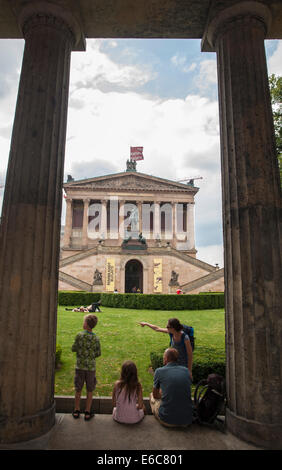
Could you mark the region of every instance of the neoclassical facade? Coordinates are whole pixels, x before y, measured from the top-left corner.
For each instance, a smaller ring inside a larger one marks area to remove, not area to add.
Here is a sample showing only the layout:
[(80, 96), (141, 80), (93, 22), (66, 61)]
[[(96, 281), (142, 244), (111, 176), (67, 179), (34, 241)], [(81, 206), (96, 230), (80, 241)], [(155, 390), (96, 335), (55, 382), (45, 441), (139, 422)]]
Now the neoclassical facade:
[[(71, 289), (104, 292), (132, 292), (136, 290), (145, 293), (174, 293), (179, 286), (188, 292), (198, 292), (206, 289), (220, 291), (224, 290), (223, 270), (218, 271), (216, 267), (196, 259), (194, 228), (194, 216), (195, 196), (199, 190), (192, 183), (186, 184), (168, 180), (137, 172), (128, 162), (125, 172), (76, 181), (70, 179), (64, 186), (67, 209), (64, 233), (62, 243), (59, 276), (59, 290)], [(197, 287), (189, 283), (198, 280)], [(199, 282), (204, 277), (205, 281)]]

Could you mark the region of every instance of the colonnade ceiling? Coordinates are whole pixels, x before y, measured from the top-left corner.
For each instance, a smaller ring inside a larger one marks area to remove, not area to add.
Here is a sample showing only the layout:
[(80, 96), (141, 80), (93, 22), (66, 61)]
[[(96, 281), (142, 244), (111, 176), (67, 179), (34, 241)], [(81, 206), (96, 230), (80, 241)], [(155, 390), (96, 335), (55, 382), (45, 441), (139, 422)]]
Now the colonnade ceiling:
[[(213, 15), (227, 7), (243, 0), (105, 0), (41, 0), (37, 1), (31, 0), (0, 0), (1, 17), (0, 22), (0, 38), (23, 38), (18, 22), (18, 15), (22, 7), (33, 3), (39, 5), (45, 3), (58, 6), (71, 13), (76, 17), (86, 38), (190, 38), (199, 39), (203, 37), (212, 6)], [(269, 6), (272, 11), (272, 22), (266, 38), (270, 39), (282, 39), (282, 0), (256, 0)]]

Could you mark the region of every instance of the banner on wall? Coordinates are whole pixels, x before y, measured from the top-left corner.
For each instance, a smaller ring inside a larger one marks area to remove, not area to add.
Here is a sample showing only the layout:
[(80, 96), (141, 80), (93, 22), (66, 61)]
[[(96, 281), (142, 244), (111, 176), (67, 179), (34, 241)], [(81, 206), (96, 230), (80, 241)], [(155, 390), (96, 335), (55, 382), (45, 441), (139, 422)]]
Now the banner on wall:
[(157, 258), (155, 259), (154, 260), (154, 292), (157, 293), (162, 293), (162, 260), (161, 258)]
[(115, 259), (111, 258), (107, 258), (106, 265), (106, 291), (111, 291), (113, 292), (115, 288)]

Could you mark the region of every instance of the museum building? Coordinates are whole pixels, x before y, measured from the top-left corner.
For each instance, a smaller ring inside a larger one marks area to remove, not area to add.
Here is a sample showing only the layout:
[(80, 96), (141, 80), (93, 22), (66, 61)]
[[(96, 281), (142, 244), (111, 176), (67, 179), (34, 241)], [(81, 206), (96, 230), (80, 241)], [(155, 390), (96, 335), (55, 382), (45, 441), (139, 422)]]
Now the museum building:
[(59, 279), (59, 290), (83, 290), (91, 292), (112, 292), (116, 289), (120, 293), (130, 292), (155, 293), (175, 293), (180, 287), (184, 293), (194, 293), (212, 291), (224, 291), (224, 271), (196, 258), (194, 227), (195, 197), (200, 188), (194, 187), (194, 180), (183, 183), (152, 176), (136, 171), (136, 162), (127, 161), (127, 171), (75, 181), (70, 175), (64, 187), (66, 206), (66, 219), (61, 244)]

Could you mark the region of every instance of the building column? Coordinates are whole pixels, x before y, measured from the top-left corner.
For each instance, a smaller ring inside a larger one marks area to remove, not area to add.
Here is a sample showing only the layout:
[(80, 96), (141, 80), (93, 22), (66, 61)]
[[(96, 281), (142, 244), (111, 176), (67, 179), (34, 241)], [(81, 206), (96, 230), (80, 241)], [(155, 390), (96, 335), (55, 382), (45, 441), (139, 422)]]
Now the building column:
[(226, 373), (228, 406), (226, 420), (228, 430), (243, 439), (268, 448), (279, 449), (282, 445), (282, 372), (281, 267), (279, 228), (281, 209), (281, 193), (277, 159), (276, 155), (272, 113), (264, 45), (270, 13), (269, 9), (261, 2), (241, 2), (220, 12), (215, 11), (207, 30), (207, 36), (210, 46), (217, 53), (218, 71), (222, 170), (224, 244), (227, 369)]
[(119, 240), (121, 244), (124, 239), (124, 212), (125, 200), (119, 200), (119, 218), (118, 216), (119, 223), (119, 227), (118, 231), (119, 235)]
[(88, 246), (88, 215), (89, 209), (90, 199), (84, 199), (83, 202), (84, 206), (83, 207), (83, 218), (82, 237), (82, 248), (86, 249)]
[(195, 203), (187, 203), (186, 222), (187, 245), (187, 250), (195, 250), (195, 238), (194, 217), (194, 213)]
[(65, 226), (64, 233), (63, 246), (66, 247), (70, 247), (71, 243), (72, 227), (72, 198), (66, 198), (66, 213)]
[(76, 41), (71, 26), (64, 15), (64, 10), (48, 5), (46, 14), (42, 10), (44, 2), (40, 2), (40, 11), (26, 10), (21, 15), (20, 22), (25, 40), (25, 45), (13, 131), (3, 206), (3, 216), (1, 226), (0, 279), (0, 353), (1, 363), (0, 386), (1, 393), (0, 406), (0, 442), (15, 442), (33, 438), (49, 431), (55, 422), (54, 379), (56, 338), (58, 274), (63, 174), (71, 49)]
[(107, 202), (109, 201), (105, 200), (102, 200), (101, 203), (102, 204), (101, 211), (101, 228), (100, 233), (101, 231), (101, 237), (104, 236), (106, 240), (107, 238)]
[(155, 241), (158, 237), (158, 239), (161, 239), (161, 233), (160, 214), (160, 202), (158, 201), (154, 201), (154, 221), (153, 234)]
[(138, 213), (139, 232), (140, 233), (142, 233), (142, 213), (143, 201), (137, 201)]
[(178, 243), (177, 234), (178, 229), (177, 222), (177, 210), (178, 202), (174, 201), (172, 203), (172, 241), (173, 247), (176, 247), (177, 241)]

